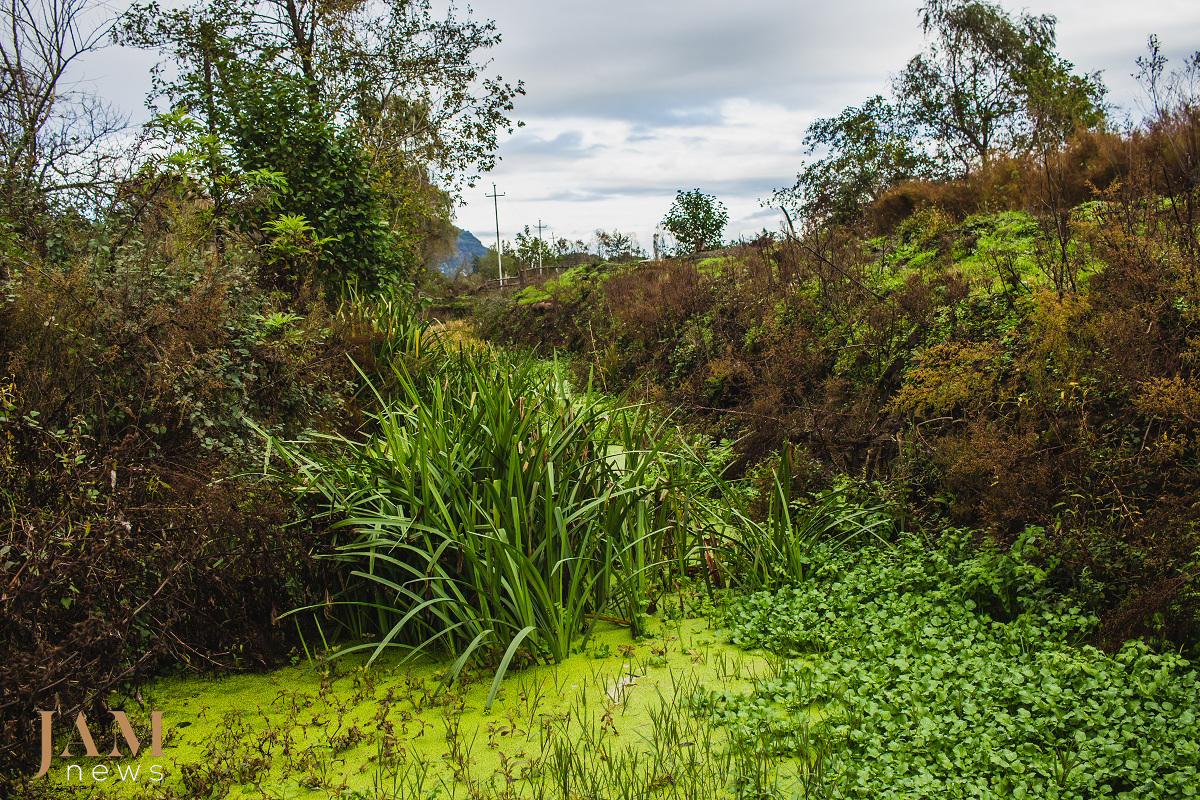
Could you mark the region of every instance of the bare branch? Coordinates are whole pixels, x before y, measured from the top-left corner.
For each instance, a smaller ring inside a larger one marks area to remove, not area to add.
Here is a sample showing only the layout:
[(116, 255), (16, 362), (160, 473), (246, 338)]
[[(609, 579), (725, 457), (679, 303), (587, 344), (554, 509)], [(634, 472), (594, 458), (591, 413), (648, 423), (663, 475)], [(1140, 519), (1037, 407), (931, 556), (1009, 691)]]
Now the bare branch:
[(17, 227), (27, 233), (36, 234), (40, 219), (58, 197), (98, 186), (113, 155), (101, 153), (105, 142), (125, 124), (110, 106), (68, 80), (70, 71), (83, 56), (104, 47), (116, 19), (92, 0), (0, 0), (0, 193)]

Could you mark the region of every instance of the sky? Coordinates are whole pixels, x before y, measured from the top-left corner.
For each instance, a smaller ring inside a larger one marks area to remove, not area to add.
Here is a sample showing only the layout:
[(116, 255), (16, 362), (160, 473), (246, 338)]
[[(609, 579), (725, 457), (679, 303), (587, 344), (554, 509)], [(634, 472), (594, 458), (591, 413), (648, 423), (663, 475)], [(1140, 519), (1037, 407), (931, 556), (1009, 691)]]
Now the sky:
[[(832, 116), (874, 94), (887, 92), (891, 79), (922, 46), (915, 0), (742, 0), (719, 2), (712, 0), (478, 0), (471, 5), (477, 17), (494, 19), (504, 41), (490, 52), (490, 71), (510, 82), (523, 79), (528, 95), (518, 98), (514, 117), (526, 123), (511, 136), (501, 136), (498, 167), (464, 192), (456, 223), (492, 245), (496, 238), (491, 182), (499, 190), (500, 237), (510, 241), (517, 232), (542, 220), (546, 236), (588, 240), (598, 228), (633, 233), (647, 250), (655, 227), (668, 210), (677, 191), (698, 188), (721, 199), (731, 214), (727, 239), (779, 228), (780, 213), (761, 204), (776, 189), (791, 185), (804, 160), (803, 131), (816, 118)], [(1059, 52), (1083, 72), (1101, 71), (1110, 102), (1139, 117), (1140, 92), (1131, 74), (1150, 34), (1156, 33), (1173, 64), (1200, 48), (1200, 3), (1195, 0), (1000, 0), (1005, 9), (1057, 16)], [(146, 53), (110, 48), (88, 67), (100, 92), (134, 113), (140, 108), (154, 58)]]

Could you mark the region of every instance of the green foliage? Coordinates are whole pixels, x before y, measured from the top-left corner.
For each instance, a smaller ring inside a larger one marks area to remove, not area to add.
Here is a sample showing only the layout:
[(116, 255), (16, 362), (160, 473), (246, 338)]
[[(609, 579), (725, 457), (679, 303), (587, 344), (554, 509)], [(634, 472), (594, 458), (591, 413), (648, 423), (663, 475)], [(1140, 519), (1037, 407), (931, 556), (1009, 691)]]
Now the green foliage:
[(431, 1), (389, 0), (383, 3), (331, 6), (317, 4), (289, 5), (264, 0), (247, 4), (225, 0), (203, 0), (191, 6), (164, 10), (155, 3), (135, 4), (123, 16), (116, 33), (119, 43), (161, 51), (180, 69), (168, 80), (166, 69), (157, 73), (155, 90), (201, 115), (211, 131), (224, 131), (230, 121), (248, 110), (239, 100), (250, 82), (285, 82), (297, 87), (306, 112), (345, 125), (357, 148), (369, 152), (382, 184), (407, 192), (423, 181), (450, 187), (462, 179), (472, 182), (471, 169), (489, 170), (493, 165), (498, 130), (513, 130), (508, 115), (524, 89), (487, 74), (480, 55), (501, 40), (493, 22), (474, 19), (469, 10), (461, 18), (453, 8), (437, 19)]
[[(592, 331), (600, 331), (604, 328), (594, 324), (593, 316), (603, 295), (605, 283), (629, 268), (596, 262), (594, 257), (583, 264), (567, 269), (540, 285), (533, 285), (509, 294), (485, 296), (479, 299), (472, 308), (472, 316), (478, 333), (489, 340), (516, 341), (532, 348), (560, 347), (566, 345), (575, 348), (586, 342), (596, 343)], [(494, 255), (494, 250), (489, 249), (489, 255)]]
[(284, 214), (264, 225), (263, 230), (272, 237), (266, 244), (268, 264), (295, 280), (312, 273), (324, 247), (332, 241), (334, 237), (319, 237), (302, 214)]
[[(220, 208), (212, 210), (215, 217), (226, 216), (235, 220), (241, 218), (252, 208), (268, 205), (278, 193), (287, 190), (286, 178), (282, 173), (268, 169), (243, 169), (235, 163), (229, 144), (214, 133), (205, 131), (201, 124), (182, 107), (156, 116), (149, 124), (150, 132), (167, 144), (169, 151), (159, 166), (163, 173), (173, 179), (179, 188), (191, 192), (207, 192), (219, 202)], [(211, 221), (218, 225), (228, 225), (232, 220), (218, 218)]]
[(894, 105), (877, 94), (858, 107), (849, 107), (836, 117), (816, 120), (807, 128), (804, 141), (808, 155), (823, 154), (802, 169), (794, 186), (775, 192), (774, 202), (800, 208), (810, 219), (842, 224), (856, 220), (866, 205), (880, 197), (884, 191), (901, 182), (928, 174), (931, 166), (926, 156), (918, 149), (911, 125)]
[(1104, 118), (1100, 102), (1104, 92), (1098, 76), (1074, 76), (1072, 65), (1055, 53), (1055, 18), (1024, 14), (1016, 21), (998, 5), (980, 0), (930, 0), (922, 8), (923, 31), (934, 36), (925, 52), (913, 58), (896, 79), (894, 89), (905, 117), (938, 147), (940, 160), (947, 169), (955, 167), (966, 173), (981, 165), (986, 166), (996, 152), (1020, 152), (1037, 144), (1056, 148), (1077, 126), (1094, 126)]
[(731, 572), (739, 584), (757, 589), (774, 589), (804, 582), (821, 563), (830, 551), (874, 541), (886, 545), (893, 531), (893, 522), (882, 503), (865, 506), (847, 502), (842, 491), (828, 490), (807, 501), (793, 501), (792, 494), (794, 453), (792, 447), (785, 445), (773, 474), (764, 519), (755, 519), (728, 484), (717, 481), (730, 505), (733, 530), (723, 543), (726, 555), (733, 562)]
[(937, 548), (906, 538), (897, 551), (873, 549), (828, 554), (812, 579), (793, 588), (752, 595), (735, 605), (728, 616), (733, 642), (808, 657), (785, 662), (750, 692), (710, 692), (696, 695), (697, 708), (711, 720), (728, 725), (736, 738), (762, 742), (776, 753), (799, 759), (801, 783), (811, 795), (841, 797), (1192, 797), (1200, 756), (1192, 743), (1200, 733), (1195, 698), (1198, 673), (1190, 663), (1171, 653), (1159, 654), (1133, 642), (1112, 657), (1074, 644), (1094, 628), (1097, 620), (1047, 587), (1045, 573), (1027, 562), (1019, 549), (1008, 555), (965, 547), (966, 538), (949, 531)]
[(723, 204), (713, 196), (702, 193), (698, 188), (690, 191), (680, 190), (661, 225), (673, 235), (686, 252), (700, 252), (720, 245), (721, 237), (728, 220), (728, 213)]
[(1094, 129), (1104, 121), (1104, 88), (1097, 74), (1081, 76), (1055, 50), (1055, 18), (1025, 14), (1015, 20), (1000, 6), (979, 0), (931, 0), (922, 7), (923, 29), (932, 40), (894, 80), (894, 103), (878, 95), (831, 118), (817, 120), (807, 130), (805, 140), (809, 155), (821, 154), (799, 172), (795, 185), (775, 192), (774, 202), (799, 209), (813, 222), (843, 224), (859, 220), (865, 207), (892, 189), (913, 180), (988, 170), (997, 157), (1025, 157), (1034, 152), (1042, 159), (1049, 196), (1044, 202), (1061, 213), (1061, 188), (1051, 182), (1062, 179), (1062, 164), (1056, 174), (1049, 169), (1060, 149), (1078, 129)]
[(585, 293), (597, 285), (602, 285), (605, 279), (615, 273), (602, 265), (588, 265), (567, 269), (539, 286), (531, 286), (517, 292), (514, 296), (515, 303), (520, 306), (543, 302), (551, 302), (566, 307), (575, 306), (584, 300)]
[(229, 132), (237, 161), (247, 169), (272, 169), (282, 174), (286, 188), (277, 196), (276, 210), (259, 212), (257, 223), (262, 228), (279, 220), (278, 214), (303, 218), (311, 227), (312, 276), (291, 274), (298, 264), (292, 260), (288, 270), (277, 271), (274, 280), (279, 286), (294, 286), (299, 278), (310, 277), (335, 294), (348, 279), (369, 290), (409, 274), (413, 270), (395, 236), (384, 221), (378, 197), (371, 183), (368, 166), (351, 130), (336, 128), (321, 112), (310, 109), (305, 98), (303, 81), (249, 73), (237, 84), (239, 96), (233, 99), (239, 111)]
[(288, 446), (276, 441), (273, 447), (297, 473), (297, 490), (319, 493), (338, 533), (332, 556), (349, 578), (338, 617), (357, 638), (369, 633), (377, 640), (342, 651), (402, 646), (414, 653), (432, 649), (458, 654), (449, 679), (474, 655), (502, 656), (497, 681), (515, 655), (561, 661), (599, 615), (621, 613), (638, 633), (647, 601), (646, 587), (663, 556), (668, 530), (676, 530), (674, 548), (687, 548), (690, 533), (673, 525), (681, 509), (673, 500), (675, 467), (642, 409), (618, 406), (589, 392), (574, 393), (556, 368), (506, 356), (490, 362), (462, 352), (439, 355), (428, 371), (413, 373), (398, 365), (395, 377), (398, 394), (372, 416), (372, 433), (363, 441), (335, 438), (324, 448)]
[[(566, 291), (527, 304), (498, 304), (489, 316), (488, 335), (525, 344), (566, 346), (583, 358), (605, 386), (670, 403), (702, 423), (740, 431), (739, 466), (756, 461), (788, 439), (801, 444), (829, 470), (895, 480), (916, 512), (986, 529), (1006, 544), (1029, 524), (1047, 530), (1047, 550), (1061, 556), (1053, 579), (1100, 595), (1105, 617), (1096, 642), (1112, 649), (1133, 634), (1194, 646), (1198, 585), (1194, 570), (1197, 430), (1195, 400), (1199, 300), (1187, 236), (1169, 202), (1147, 202), (1148, 184), (1109, 186), (1106, 198), (1069, 214), (1067, 255), (1080, 281), (1062, 280), (1047, 264), (1046, 249), (1059, 243), (1028, 211), (1014, 210), (958, 216), (935, 198), (870, 240), (849, 226), (832, 225), (785, 242), (741, 247), (699, 264), (690, 258), (633, 266), (599, 279), (579, 276)], [(1160, 156), (1150, 154), (1129, 180), (1161, 180), (1147, 165)]]
[[(391, 2), (334, 8), (315, 3), (286, 8), (272, 1), (248, 5), (219, 0), (206, 0), (193, 6), (165, 11), (153, 3), (130, 8), (117, 30), (119, 42), (166, 53), (176, 69), (156, 72), (155, 92), (200, 120), (202, 146), (196, 149), (195, 163), (219, 224), (254, 236), (281, 214), (303, 216), (324, 243), (306, 275), (291, 274), (283, 265), (269, 278), (276, 287), (297, 292), (306, 279), (335, 295), (350, 277), (366, 290), (413, 275), (419, 259), (433, 259), (449, 233), (450, 195), (442, 189), (473, 181), (472, 169), (491, 169), (498, 130), (512, 129), (507, 116), (523, 89), (486, 76), (476, 54), (498, 42), (493, 23), (458, 17), (452, 8), (442, 20), (434, 18), (431, 2)], [(231, 174), (265, 171), (281, 176), (284, 184), (272, 206), (257, 206), (247, 215), (233, 214), (225, 184)]]
[(535, 269), (553, 266), (557, 263), (557, 258), (546, 241), (539, 237), (532, 234), (529, 226), (525, 226), (524, 232), (518, 232), (515, 238), (516, 248), (515, 256), (526, 269)]

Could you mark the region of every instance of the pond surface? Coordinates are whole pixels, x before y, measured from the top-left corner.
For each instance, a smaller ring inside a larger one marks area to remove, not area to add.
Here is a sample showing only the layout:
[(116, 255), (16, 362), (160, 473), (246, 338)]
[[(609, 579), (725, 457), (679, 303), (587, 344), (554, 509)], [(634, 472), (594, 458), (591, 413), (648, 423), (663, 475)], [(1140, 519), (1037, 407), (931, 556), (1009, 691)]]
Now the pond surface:
[[(607, 787), (606, 796), (622, 781), (638, 792), (673, 786), (666, 796), (709, 797), (725, 788), (729, 763), (720, 764), (724, 734), (687, 711), (689, 699), (700, 691), (741, 690), (771, 670), (766, 659), (724, 644), (704, 618), (660, 623), (655, 635), (633, 642), (627, 629), (605, 623), (578, 653), (564, 663), (509, 670), (491, 710), (484, 710), (492, 674), (466, 671), (459, 684), (438, 692), (445, 664), (403, 662), (399, 656), (382, 658), (368, 668), (361, 656), (291, 666), (267, 673), (216, 677), (180, 677), (161, 680), (142, 693), (147, 707), (163, 711), (163, 758), (152, 758), (145, 740), (141, 758), (58, 760), (49, 778), (86, 796), (307, 798), (311, 797), (553, 797), (586, 792), (590, 783)], [(130, 710), (130, 717), (142, 731), (146, 713)], [(110, 770), (96, 779), (91, 770), (101, 762)]]

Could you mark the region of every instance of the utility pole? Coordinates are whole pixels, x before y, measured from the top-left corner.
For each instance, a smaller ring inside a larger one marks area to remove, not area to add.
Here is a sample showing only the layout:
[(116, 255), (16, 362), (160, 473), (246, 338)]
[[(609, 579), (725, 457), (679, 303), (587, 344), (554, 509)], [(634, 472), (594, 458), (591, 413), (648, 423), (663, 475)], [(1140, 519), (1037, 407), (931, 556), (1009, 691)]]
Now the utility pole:
[(495, 219), (496, 229), (496, 243), (499, 278), (501, 289), (504, 284), (504, 276), (502, 264), (502, 247), (500, 238), (498, 216), (498, 198), (506, 195), (498, 194), (496, 190), (496, 185), (493, 181), (493, 193), (485, 196), (490, 197), (494, 200)]
[(538, 239), (539, 243), (538, 252), (538, 266), (539, 274), (543, 274), (543, 256), (542, 254), (546, 244), (542, 238), (542, 229), (543, 227), (542, 222), (539, 217), (538, 222)]

